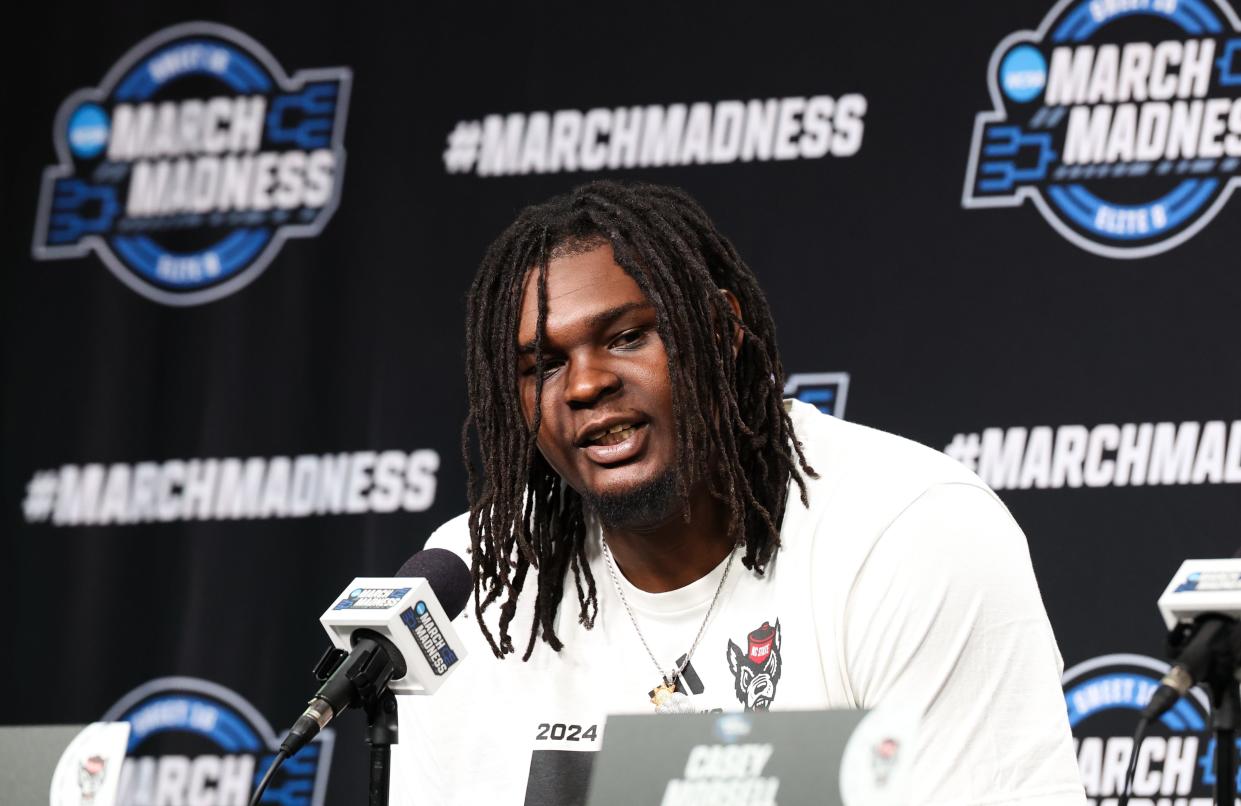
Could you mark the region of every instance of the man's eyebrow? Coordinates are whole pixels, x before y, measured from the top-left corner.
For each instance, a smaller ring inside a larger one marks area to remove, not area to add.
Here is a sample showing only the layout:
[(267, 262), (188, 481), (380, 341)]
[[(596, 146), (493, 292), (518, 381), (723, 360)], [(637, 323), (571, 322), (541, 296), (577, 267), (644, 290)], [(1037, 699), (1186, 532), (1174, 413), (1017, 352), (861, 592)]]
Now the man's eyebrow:
[(646, 300), (640, 301), (631, 301), (591, 315), (586, 320), (587, 326), (593, 329), (606, 326), (628, 313), (635, 310), (646, 309), (652, 307)]
[[(646, 300), (638, 301), (634, 300), (593, 314), (585, 318), (585, 326), (592, 330), (605, 327), (626, 314), (635, 310), (648, 309), (652, 307)], [(529, 355), (535, 352), (534, 340), (518, 345), (518, 355)]]

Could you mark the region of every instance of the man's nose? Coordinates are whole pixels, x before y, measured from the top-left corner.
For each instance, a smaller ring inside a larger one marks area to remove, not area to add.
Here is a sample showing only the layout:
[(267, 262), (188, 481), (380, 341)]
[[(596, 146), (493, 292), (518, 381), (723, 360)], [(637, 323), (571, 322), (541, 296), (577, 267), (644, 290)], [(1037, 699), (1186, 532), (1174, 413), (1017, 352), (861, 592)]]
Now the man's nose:
[(570, 406), (586, 406), (593, 405), (601, 398), (620, 389), (621, 379), (602, 362), (586, 359), (570, 362), (565, 394), (566, 400)]

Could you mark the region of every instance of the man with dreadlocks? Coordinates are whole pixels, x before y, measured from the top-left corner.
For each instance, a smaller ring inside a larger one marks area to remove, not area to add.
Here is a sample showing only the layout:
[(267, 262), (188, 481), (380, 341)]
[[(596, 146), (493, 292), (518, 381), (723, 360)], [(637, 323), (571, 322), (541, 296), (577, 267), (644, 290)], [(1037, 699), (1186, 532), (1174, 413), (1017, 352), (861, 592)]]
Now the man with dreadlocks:
[(887, 704), (921, 718), (913, 785), (918, 800), (951, 803), (1082, 803), (1083, 796), (1059, 685), (1061, 663), (1032, 572), (1024, 537), (994, 493), (959, 463), (912, 442), (824, 415), (805, 403), (781, 400), (783, 376), (771, 315), (754, 275), (696, 202), (673, 188), (595, 182), (523, 211), (487, 252), (469, 294), (467, 360), (470, 408), (463, 439), (467, 460), (477, 450), (482, 472), (470, 471), (469, 512), (438, 529), (427, 544), (457, 550), (473, 568), (475, 600), (455, 625), (473, 655), (436, 696), (404, 702), (395, 789), (412, 803), (580, 803), (609, 712), (868, 708)]

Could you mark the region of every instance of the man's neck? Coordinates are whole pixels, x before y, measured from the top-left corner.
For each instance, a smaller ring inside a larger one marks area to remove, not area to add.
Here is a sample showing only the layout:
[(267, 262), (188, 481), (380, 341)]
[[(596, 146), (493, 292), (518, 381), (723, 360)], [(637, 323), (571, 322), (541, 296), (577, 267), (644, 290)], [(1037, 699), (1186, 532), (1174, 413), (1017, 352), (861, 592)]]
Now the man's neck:
[(661, 522), (648, 527), (622, 528), (604, 526), (604, 535), (620, 570), (633, 585), (642, 590), (654, 593), (666, 592), (683, 587), (707, 575), (724, 560), (732, 546), (728, 537), (728, 514), (725, 506), (703, 488), (691, 491), (689, 523), (680, 511)]

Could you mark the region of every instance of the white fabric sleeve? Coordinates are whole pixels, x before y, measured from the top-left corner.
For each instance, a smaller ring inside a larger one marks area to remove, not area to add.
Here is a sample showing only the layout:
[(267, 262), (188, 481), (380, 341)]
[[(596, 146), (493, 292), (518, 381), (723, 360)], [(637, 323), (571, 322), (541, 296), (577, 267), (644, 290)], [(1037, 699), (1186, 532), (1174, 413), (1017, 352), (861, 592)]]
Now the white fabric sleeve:
[(988, 489), (965, 483), (947, 483), (930, 487), (891, 522), (863, 561), (845, 605), (837, 649), (843, 653), (849, 682), (860, 707), (897, 706), (922, 717), (912, 778), (914, 802), (933, 804), (1085, 804), (1084, 794), (1074, 752), (1060, 680), (1063, 664), (1035, 581), (1025, 537), (1004, 506)]

